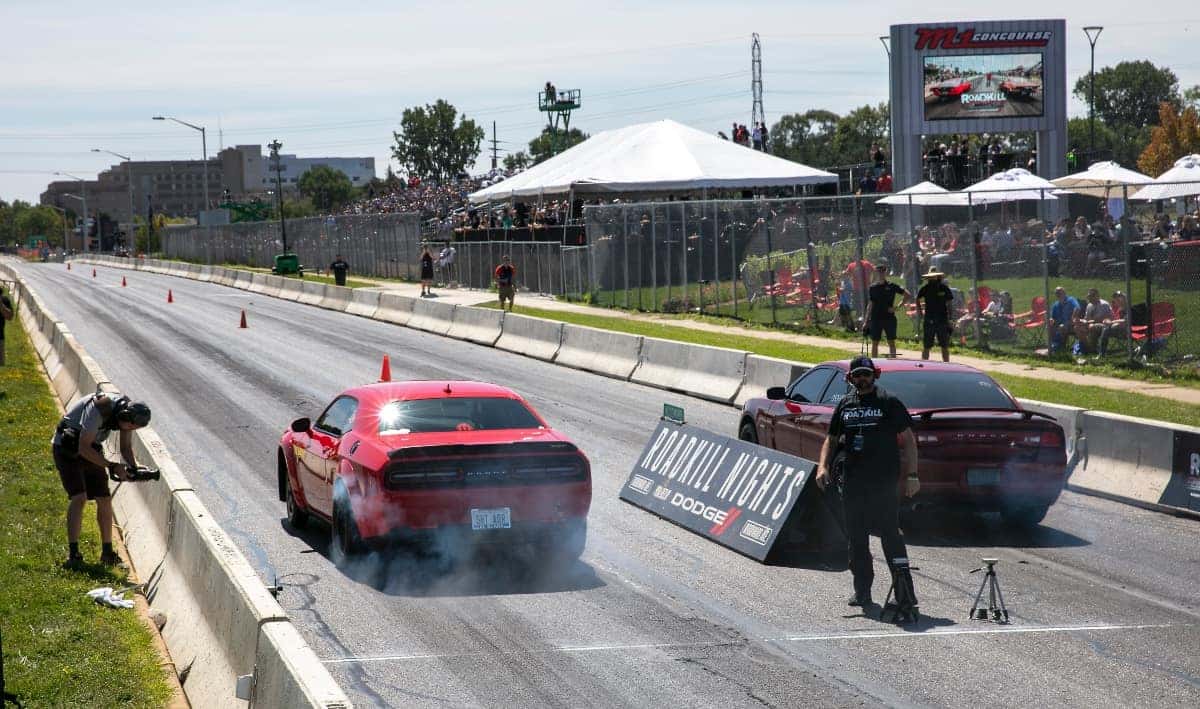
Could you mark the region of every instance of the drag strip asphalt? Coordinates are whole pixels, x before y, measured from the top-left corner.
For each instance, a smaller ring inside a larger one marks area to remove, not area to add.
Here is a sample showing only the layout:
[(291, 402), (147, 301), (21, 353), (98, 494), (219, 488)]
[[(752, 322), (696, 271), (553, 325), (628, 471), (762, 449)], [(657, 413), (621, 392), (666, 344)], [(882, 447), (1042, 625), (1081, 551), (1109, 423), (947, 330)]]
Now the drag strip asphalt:
[[(152, 404), (155, 428), (203, 500), (266, 582), (284, 584), (278, 600), (357, 706), (825, 706), (1200, 705), (1200, 523), (1066, 492), (1037, 530), (1014, 533), (993, 518), (922, 524), (907, 535), (923, 617), (917, 626), (887, 625), (845, 606), (850, 574), (813, 558), (782, 566), (761, 566), (618, 500), (618, 492), (666, 402), (685, 407), (690, 424), (733, 434), (736, 409), (367, 319), (181, 278), (100, 267), (68, 270), (60, 264), (19, 264), (20, 273), (123, 391)], [(342, 388), (377, 380), (383, 354), (390, 355), (393, 378), (480, 379), (512, 386), (588, 453), (593, 465), (594, 493), (587, 548), (580, 562), (567, 569), (542, 569), (504, 557), (480, 558), (447, 570), (403, 552), (373, 555), (342, 570), (327, 559), (327, 534), (321, 527), (292, 531), (276, 494), (275, 451), (281, 431), (298, 415), (314, 416)], [(999, 557), (998, 573), (1014, 623), (1000, 627), (965, 618), (981, 579), (972, 573), (982, 555)], [(875, 598), (882, 601), (888, 573), (877, 558)], [(237, 328), (243, 308), (250, 327)]]

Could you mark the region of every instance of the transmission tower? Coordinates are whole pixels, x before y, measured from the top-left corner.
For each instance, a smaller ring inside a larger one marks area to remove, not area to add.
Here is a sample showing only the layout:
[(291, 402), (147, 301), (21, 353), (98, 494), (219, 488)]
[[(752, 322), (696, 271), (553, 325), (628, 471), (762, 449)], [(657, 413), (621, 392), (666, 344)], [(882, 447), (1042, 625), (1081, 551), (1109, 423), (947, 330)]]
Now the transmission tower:
[(765, 127), (765, 117), (762, 98), (763, 91), (762, 82), (762, 63), (760, 39), (757, 33), (752, 33), (752, 95), (753, 99), (752, 110), (752, 128), (760, 123)]

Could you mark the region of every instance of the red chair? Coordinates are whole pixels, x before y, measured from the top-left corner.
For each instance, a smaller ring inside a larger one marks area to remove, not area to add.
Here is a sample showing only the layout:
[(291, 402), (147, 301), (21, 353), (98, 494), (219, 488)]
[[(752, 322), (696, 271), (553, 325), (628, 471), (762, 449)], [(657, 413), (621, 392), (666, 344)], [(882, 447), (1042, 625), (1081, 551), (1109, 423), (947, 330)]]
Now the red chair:
[[(1174, 333), (1175, 315), (1174, 304), (1167, 302), (1158, 302), (1151, 305), (1150, 314), (1150, 320), (1153, 325), (1152, 342), (1157, 349)], [(1145, 341), (1150, 334), (1150, 328), (1144, 325), (1140, 326), (1130, 326), (1131, 336), (1135, 342)]]
[(990, 287), (986, 286), (980, 286), (978, 289), (978, 293), (979, 303), (981, 311), (986, 309), (990, 305), (992, 298)]
[(776, 275), (776, 280), (774, 286), (768, 283), (763, 285), (763, 290), (765, 295), (769, 296), (773, 295), (778, 296), (784, 296), (791, 292), (793, 286), (791, 268), (780, 268)]
[(1030, 311), (1025, 312), (1013, 315), (1016, 326), (1028, 330), (1041, 327), (1045, 328), (1047, 311), (1045, 297), (1041, 296), (1037, 296), (1032, 299)]

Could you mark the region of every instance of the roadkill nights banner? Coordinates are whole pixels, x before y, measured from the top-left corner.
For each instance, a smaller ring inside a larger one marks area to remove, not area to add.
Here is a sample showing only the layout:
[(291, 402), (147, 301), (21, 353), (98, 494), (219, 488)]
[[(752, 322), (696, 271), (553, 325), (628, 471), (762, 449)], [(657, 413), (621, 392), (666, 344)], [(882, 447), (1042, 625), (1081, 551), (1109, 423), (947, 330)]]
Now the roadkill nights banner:
[(1159, 503), (1200, 512), (1200, 434), (1189, 431), (1174, 431), (1174, 442), (1172, 475)]
[(765, 560), (815, 467), (813, 462), (688, 425), (663, 420), (658, 426), (639, 458), (620, 494), (621, 499), (663, 517), (715, 542), (760, 561)]

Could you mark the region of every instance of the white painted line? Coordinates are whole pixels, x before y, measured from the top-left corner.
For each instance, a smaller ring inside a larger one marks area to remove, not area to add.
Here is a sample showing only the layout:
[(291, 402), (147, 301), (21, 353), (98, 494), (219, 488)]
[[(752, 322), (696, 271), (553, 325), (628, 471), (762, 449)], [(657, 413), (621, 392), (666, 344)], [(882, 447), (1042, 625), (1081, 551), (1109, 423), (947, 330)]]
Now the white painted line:
[(715, 641), (713, 642), (687, 643), (663, 643), (623, 644), (588, 646), (573, 646), (551, 647), (539, 650), (524, 650), (509, 652), (477, 652), (430, 654), (412, 654), (369, 656), (355, 656), (320, 660), (325, 664), (337, 664), (438, 659), (450, 659), (470, 657), (482, 657), (500, 655), (528, 655), (535, 654), (622, 651), (642, 649), (715, 647), (745, 644), (740, 642)]
[(790, 642), (801, 642), (839, 640), (898, 638), (912, 638), (942, 636), (1014, 634), (1039, 633), (1062, 633), (1092, 631), (1158, 629), (1173, 627), (1169, 624), (1149, 625), (1101, 625), (1079, 626), (967, 628), (905, 632), (871, 632), (787, 637), (783, 639)]

